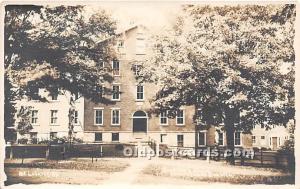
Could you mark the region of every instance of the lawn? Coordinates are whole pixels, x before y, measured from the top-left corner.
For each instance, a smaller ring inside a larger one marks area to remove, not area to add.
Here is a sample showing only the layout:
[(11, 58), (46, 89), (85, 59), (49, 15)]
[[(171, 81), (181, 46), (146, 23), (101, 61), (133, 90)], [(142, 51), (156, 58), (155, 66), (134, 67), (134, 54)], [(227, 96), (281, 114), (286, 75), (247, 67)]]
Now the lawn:
[(168, 178), (173, 179), (184, 180), (194, 182), (219, 183), (242, 184), (294, 184), (295, 180), (294, 176), (287, 172), (283, 171), (279, 169), (267, 168), (263, 168), (244, 166), (234, 166), (228, 165), (223, 162), (208, 162), (201, 160), (175, 160), (175, 162), (171, 162), (168, 160), (162, 160), (149, 164), (143, 171), (143, 175), (149, 175), (153, 176), (157, 178)]
[(101, 184), (101, 182), (109, 177), (112, 173), (123, 171), (129, 164), (125, 162), (127, 161), (108, 159), (97, 159), (92, 162), (91, 159), (80, 158), (74, 159), (57, 161), (53, 160), (35, 159), (25, 159), (23, 164), (21, 164), (22, 160), (21, 159), (5, 160), (5, 172), (7, 176), (7, 180), (6, 185), (14, 184), (19, 183), (30, 184), (53, 183), (76, 184)]

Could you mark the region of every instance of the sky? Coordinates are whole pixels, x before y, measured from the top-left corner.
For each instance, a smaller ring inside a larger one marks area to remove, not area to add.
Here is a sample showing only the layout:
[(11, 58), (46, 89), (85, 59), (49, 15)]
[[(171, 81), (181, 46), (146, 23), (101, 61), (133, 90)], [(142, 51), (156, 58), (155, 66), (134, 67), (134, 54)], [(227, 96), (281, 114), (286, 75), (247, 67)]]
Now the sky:
[(174, 22), (176, 17), (181, 9), (179, 2), (166, 2), (162, 3), (154, 2), (103, 2), (97, 6), (92, 6), (88, 8), (96, 11), (100, 8), (104, 9), (117, 21), (118, 25), (118, 30), (122, 30), (128, 28), (133, 25), (142, 24), (154, 31), (158, 31), (165, 27), (169, 26)]

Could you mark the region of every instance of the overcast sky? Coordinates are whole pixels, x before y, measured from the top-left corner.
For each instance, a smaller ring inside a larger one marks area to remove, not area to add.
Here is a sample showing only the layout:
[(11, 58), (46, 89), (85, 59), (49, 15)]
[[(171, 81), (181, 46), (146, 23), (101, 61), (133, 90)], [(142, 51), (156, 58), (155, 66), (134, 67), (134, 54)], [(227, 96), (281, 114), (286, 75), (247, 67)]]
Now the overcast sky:
[(152, 2), (103, 2), (100, 4), (99, 2), (99, 7), (91, 6), (90, 8), (96, 10), (100, 7), (103, 8), (109, 12), (113, 18), (117, 20), (118, 24), (118, 30), (124, 29), (136, 24), (142, 24), (154, 31), (162, 29), (162, 27), (166, 27), (171, 25), (174, 21), (180, 10), (180, 4), (175, 2), (166, 2), (162, 3), (162, 2), (158, 3)]

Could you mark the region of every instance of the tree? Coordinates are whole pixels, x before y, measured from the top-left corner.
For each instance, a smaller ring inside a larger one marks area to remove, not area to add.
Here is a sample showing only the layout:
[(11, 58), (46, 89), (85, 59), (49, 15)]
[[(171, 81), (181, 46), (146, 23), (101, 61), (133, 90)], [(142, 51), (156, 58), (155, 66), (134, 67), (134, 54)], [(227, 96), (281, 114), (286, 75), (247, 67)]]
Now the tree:
[(22, 135), (29, 134), (29, 133), (33, 128), (31, 124), (30, 117), (31, 119), (31, 111), (32, 107), (21, 106), (21, 107), (17, 114), (18, 121), (17, 122), (17, 130), (21, 136)]
[[(24, 95), (37, 98), (43, 101), (47, 99), (35, 94), (36, 88), (44, 88), (52, 94), (56, 93), (59, 88), (61, 92), (68, 91), (72, 93), (79, 93), (83, 96), (96, 102), (110, 103), (110, 100), (100, 96), (98, 90), (104, 82), (111, 82), (113, 79), (109, 73), (109, 69), (102, 68), (101, 64), (109, 61), (114, 54), (111, 41), (103, 40), (115, 35), (116, 24), (103, 10), (88, 16), (83, 6), (59, 6), (55, 7), (27, 6), (28, 5), (21, 6), (9, 5), (5, 7), (5, 76), (11, 83), (14, 89), (14, 99), (22, 98)], [(103, 93), (111, 93), (109, 89), (103, 88)], [(5, 97), (8, 101), (12, 94), (7, 94)], [(12, 88), (9, 84), (5, 88)], [(12, 124), (7, 122), (6, 126)]]
[[(294, 37), (295, 5), (271, 5), (265, 6), (247, 5), (245, 6), (184, 6), (185, 14), (181, 17), (174, 30), (163, 36), (156, 37), (153, 46), (154, 53), (149, 56), (147, 61), (142, 63), (141, 80), (155, 82), (162, 86), (154, 100), (156, 107), (156, 112), (168, 108), (173, 116), (178, 108), (183, 105), (194, 105), (196, 110), (200, 108), (203, 112), (197, 111), (195, 118), (200, 118), (199, 113), (203, 114), (202, 123), (197, 126), (196, 131), (223, 122), (227, 140), (227, 146), (230, 150), (234, 150), (234, 131), (250, 133), (254, 124), (265, 124), (266, 128), (270, 128), (270, 124), (286, 124), (289, 120), (294, 118), (294, 93), (293, 89), (294, 79), (294, 54), (293, 43)], [(231, 155), (227, 160), (234, 165), (234, 159)], [(281, 69), (286, 64), (288, 68), (284, 74)]]

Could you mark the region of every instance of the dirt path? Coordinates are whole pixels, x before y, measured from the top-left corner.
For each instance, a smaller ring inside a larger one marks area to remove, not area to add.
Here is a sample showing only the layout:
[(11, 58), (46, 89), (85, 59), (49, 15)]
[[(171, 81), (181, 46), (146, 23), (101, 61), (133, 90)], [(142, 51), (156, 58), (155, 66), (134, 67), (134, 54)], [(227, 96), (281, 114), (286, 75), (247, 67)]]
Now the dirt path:
[(111, 174), (107, 180), (105, 180), (103, 184), (133, 184), (137, 181), (139, 177), (142, 173), (142, 170), (146, 167), (151, 163), (151, 160), (149, 160), (146, 158), (138, 158), (127, 162), (130, 164), (125, 170)]

